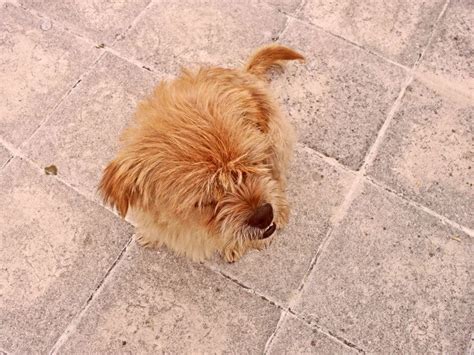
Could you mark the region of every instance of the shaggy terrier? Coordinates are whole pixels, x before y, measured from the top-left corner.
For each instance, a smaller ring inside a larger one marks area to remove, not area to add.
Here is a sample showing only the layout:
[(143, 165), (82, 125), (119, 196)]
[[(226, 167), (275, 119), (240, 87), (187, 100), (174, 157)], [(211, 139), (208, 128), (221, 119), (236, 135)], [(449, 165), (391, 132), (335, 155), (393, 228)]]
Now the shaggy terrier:
[(262, 249), (268, 244), (275, 230), (286, 226), (289, 216), (289, 207), (285, 191), (287, 169), (292, 152), (295, 134), (291, 124), (282, 115), (267, 86), (267, 72), (272, 68), (280, 68), (284, 60), (304, 60), (302, 55), (282, 45), (270, 45), (257, 50), (242, 69), (232, 69), (213, 67), (191, 71), (184, 69), (175, 81), (159, 83), (152, 95), (138, 105), (134, 122), (123, 132), (121, 149), (105, 169), (99, 187), (105, 202), (118, 210), (123, 217), (130, 211), (137, 226), (137, 240), (141, 245), (157, 247), (163, 245), (196, 261), (202, 261), (218, 251), (227, 262), (235, 262), (250, 249)]

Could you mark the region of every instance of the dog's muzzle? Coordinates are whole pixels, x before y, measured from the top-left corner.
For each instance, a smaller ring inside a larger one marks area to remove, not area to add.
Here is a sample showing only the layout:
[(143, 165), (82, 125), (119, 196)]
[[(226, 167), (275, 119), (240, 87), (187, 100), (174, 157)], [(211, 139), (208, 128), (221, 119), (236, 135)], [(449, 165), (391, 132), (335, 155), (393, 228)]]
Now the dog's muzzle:
[(273, 212), (273, 208), (270, 203), (265, 203), (257, 208), (254, 213), (249, 219), (247, 223), (252, 227), (257, 228), (263, 231), (262, 235), (257, 239), (265, 239), (271, 236), (275, 232), (276, 228), (275, 223), (272, 223), (274, 216)]

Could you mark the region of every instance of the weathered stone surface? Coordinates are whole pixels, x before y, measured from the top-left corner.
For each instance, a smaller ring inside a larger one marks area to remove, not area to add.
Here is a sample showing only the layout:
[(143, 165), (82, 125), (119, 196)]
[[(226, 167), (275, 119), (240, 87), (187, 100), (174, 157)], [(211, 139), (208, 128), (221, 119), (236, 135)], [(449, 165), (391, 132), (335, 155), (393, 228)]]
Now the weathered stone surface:
[(368, 172), (377, 179), (437, 212), (471, 228), (474, 228), (474, 188), (474, 153), (473, 148), (474, 126), (474, 103), (472, 99), (435, 82), (423, 81), (416, 81), (408, 89), (399, 110), (396, 114), (372, 167)]
[(2, 100), (0, 107), (0, 136), (17, 147), (30, 136), (51, 112), (54, 107), (65, 93), (70, 89), (98, 54), (90, 45), (58, 30), (54, 26), (41, 28), (42, 20), (11, 4), (0, 4), (0, 96)]
[(371, 185), (366, 185), (363, 191), (350, 208), (340, 227), (335, 230), (329, 243), (321, 255), (303, 291), (303, 295), (296, 309), (320, 325), (357, 345), (370, 353), (422, 353), (431, 352), (464, 353), (469, 343), (473, 314), (473, 284), (472, 280), (474, 241), (471, 237), (410, 206), (397, 197)]
[(268, 338), (276, 326), (280, 313), (279, 309), (257, 296), (249, 294), (235, 284), (201, 265), (192, 263), (164, 251), (160, 252), (144, 249), (133, 244), (104, 286), (101, 292), (65, 345), (60, 349), (61, 353), (81, 352), (180, 353), (234, 353), (237, 349), (241, 353), (257, 353), (262, 351)]
[(240, 66), (239, 61), (245, 60), (255, 48), (263, 44), (271, 43), (284, 28), (286, 17), (276, 9), (264, 3), (246, 1), (242, 2), (227, 0), (193, 1), (188, 0), (176, 2), (163, 0), (153, 4), (137, 25), (131, 29), (123, 40), (118, 41), (116, 45), (120, 52), (126, 53), (160, 70), (177, 71), (181, 65), (192, 64), (207, 64)]
[(86, 36), (99, 44), (102, 43), (112, 44), (117, 37), (122, 35), (151, 0), (117, 1), (106, 1), (86, 0), (76, 1), (72, 0), (62, 1), (18, 0), (24, 7), (33, 9), (60, 23), (66, 28), (71, 31)]
[(276, 355), (281, 354), (357, 354), (357, 351), (348, 347), (341, 343), (312, 328), (302, 321), (292, 316), (287, 316), (283, 321), (280, 328), (276, 334), (270, 347), (268, 353)]
[(275, 235), (272, 243), (265, 251), (252, 251), (235, 264), (227, 264), (223, 261), (219, 261), (219, 268), (236, 279), (281, 303), (286, 304), (298, 287), (327, 231), (331, 224), (330, 220), (335, 211), (342, 201), (352, 181), (352, 174), (333, 167), (324, 162), (310, 149), (299, 146), (296, 150), (294, 160), (289, 177), (288, 196), (292, 209), (289, 226)]
[(128, 240), (131, 236), (131, 228), (100, 206), (85, 199), (59, 182), (54, 177), (32, 168), (22, 160), (15, 158), (0, 173), (0, 349), (9, 353), (46, 353), (72, 319), (82, 308)]
[(357, 169), (361, 164), (370, 146), (373, 142), (390, 109), (398, 96), (405, 74), (403, 70), (361, 50), (348, 46), (345, 42), (297, 21), (292, 21), (281, 39), (282, 43), (289, 45), (302, 53), (306, 59), (306, 64), (290, 64), (286, 73), (276, 76), (272, 85), (284, 108), (297, 126), (300, 142), (336, 159), (353, 169)]
[(474, 1), (454, 0), (449, 3), (443, 19), (442, 19), (433, 39), (424, 56), (424, 58), (420, 66), (420, 70), (426, 74), (433, 73), (437, 75), (450, 80), (450, 82), (444, 81), (441, 85), (447, 86), (448, 85), (458, 90), (465, 90), (474, 96), (474, 69), (472, 65), (472, 59), (474, 55), (474, 38), (473, 34), (474, 12)]
[(107, 53), (100, 61), (91, 73), (82, 81), (62, 104), (51, 118), (32, 138), (26, 148), (27, 154), (41, 165), (55, 164), (59, 170), (59, 174), (73, 186), (90, 196), (96, 196), (96, 189), (102, 170), (118, 149), (120, 133), (132, 118), (138, 101), (146, 95), (151, 94), (152, 87), (157, 81), (157, 75), (135, 66)]
[(418, 58), (427, 44), (435, 23), (445, 2), (444, 0), (421, 1), (403, 0), (385, 1), (381, 0), (361, 1), (344, 0), (338, 1), (308, 0), (300, 13), (301, 17), (333, 33), (341, 36), (362, 46), (408, 66), (412, 66)]

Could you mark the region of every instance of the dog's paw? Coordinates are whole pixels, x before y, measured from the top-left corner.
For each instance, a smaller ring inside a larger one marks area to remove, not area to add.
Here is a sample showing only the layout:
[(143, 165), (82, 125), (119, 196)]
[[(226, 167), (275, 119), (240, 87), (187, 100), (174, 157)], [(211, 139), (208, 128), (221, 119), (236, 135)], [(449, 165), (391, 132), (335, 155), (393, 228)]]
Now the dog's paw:
[(160, 247), (161, 245), (158, 241), (150, 239), (145, 235), (141, 233), (139, 233), (135, 235), (135, 239), (136, 243), (142, 247), (150, 249), (156, 249)]
[(224, 260), (228, 263), (233, 263), (239, 260), (244, 255), (243, 251), (241, 247), (231, 247), (233, 248), (228, 248), (223, 251), (222, 256)]
[(260, 251), (264, 250), (272, 244), (274, 238), (273, 237), (269, 237), (269, 238), (258, 240), (253, 240), (249, 242), (250, 244), (250, 248), (253, 249)]

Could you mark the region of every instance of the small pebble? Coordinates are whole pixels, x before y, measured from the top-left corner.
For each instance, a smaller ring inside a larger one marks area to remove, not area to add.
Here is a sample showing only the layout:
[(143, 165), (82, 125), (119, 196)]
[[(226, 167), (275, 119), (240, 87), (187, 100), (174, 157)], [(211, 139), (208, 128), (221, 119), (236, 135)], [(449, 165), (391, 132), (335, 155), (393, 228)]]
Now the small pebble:
[(43, 19), (40, 25), (41, 30), (46, 31), (50, 30), (52, 28), (52, 24), (51, 20), (47, 19)]

